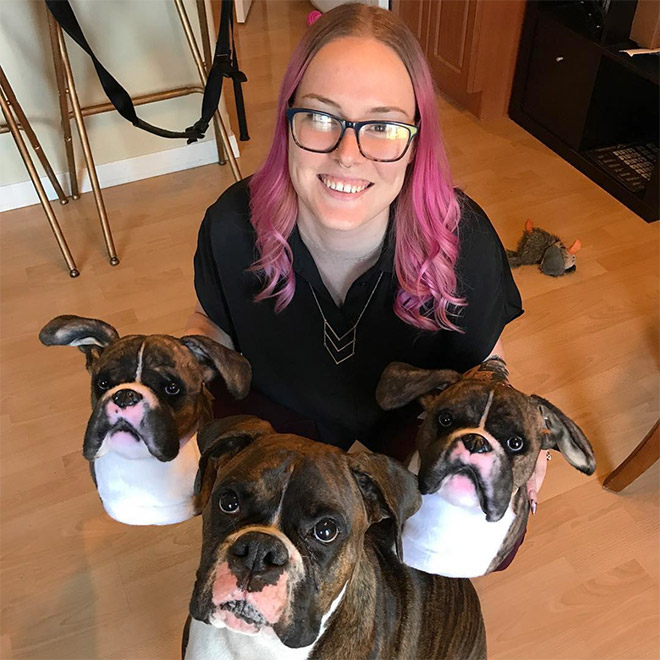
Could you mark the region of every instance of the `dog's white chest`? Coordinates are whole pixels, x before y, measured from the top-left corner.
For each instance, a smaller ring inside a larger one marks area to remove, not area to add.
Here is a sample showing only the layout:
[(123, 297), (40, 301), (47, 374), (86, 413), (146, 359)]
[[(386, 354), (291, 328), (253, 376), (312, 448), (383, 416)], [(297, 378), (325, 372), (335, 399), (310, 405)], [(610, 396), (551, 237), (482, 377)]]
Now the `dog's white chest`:
[(226, 628), (217, 628), (191, 618), (188, 643), (185, 653), (184, 660), (306, 660), (313, 646), (295, 649), (285, 646), (273, 632), (269, 634), (249, 635), (234, 632)]
[(500, 549), (516, 516), (511, 505), (499, 522), (488, 522), (480, 509), (471, 509), (455, 506), (447, 502), (437, 493), (422, 496), (422, 506), (404, 525), (402, 538), (404, 563), (410, 566), (429, 573), (453, 577), (475, 577), (485, 574), (491, 562)]
[(200, 455), (195, 435), (183, 446), (175, 459), (168, 462), (162, 462), (152, 456), (138, 459), (129, 459), (121, 456), (115, 452), (108, 452), (94, 461), (94, 466), (98, 491), (105, 509), (110, 516), (119, 522), (136, 525), (160, 525), (178, 523), (195, 516), (193, 501), (194, 482)]

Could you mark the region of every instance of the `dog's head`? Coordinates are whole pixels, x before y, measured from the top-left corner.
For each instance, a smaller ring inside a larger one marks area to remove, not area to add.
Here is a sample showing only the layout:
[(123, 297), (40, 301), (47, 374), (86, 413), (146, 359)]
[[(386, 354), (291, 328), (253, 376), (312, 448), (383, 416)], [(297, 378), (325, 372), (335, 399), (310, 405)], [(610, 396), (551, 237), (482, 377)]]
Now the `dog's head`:
[(218, 374), (222, 376), (230, 393), (239, 399), (248, 393), (251, 376), (250, 366), (245, 358), (208, 338), (200, 336), (187, 336), (180, 339), (165, 335), (131, 335), (120, 338), (114, 327), (100, 320), (67, 315), (56, 317), (41, 330), (39, 337), (43, 344), (75, 346), (85, 353), (87, 369), (91, 376), (92, 413), (86, 430), (83, 447), (83, 455), (91, 462), (108, 451), (115, 451), (127, 458), (142, 458), (151, 455), (161, 461), (169, 461), (177, 457), (180, 447), (210, 415), (209, 404), (203, 387)]
[(427, 413), (416, 438), (420, 457), (419, 486), (423, 494), (440, 492), (446, 499), (460, 506), (481, 507), (488, 521), (497, 521), (504, 515), (515, 492), (530, 479), (541, 450), (555, 449), (561, 452), (571, 465), (588, 475), (595, 471), (595, 459), (590, 443), (577, 425), (552, 404), (537, 395), (528, 396), (510, 386), (507, 381), (508, 373), (503, 361), (493, 357), (463, 376), (452, 370), (425, 370), (401, 363), (393, 363), (386, 368), (377, 387), (376, 398), (383, 409), (398, 408), (418, 398)]
[(276, 635), (287, 647), (298, 648), (312, 644), (320, 634), (323, 618), (342, 594), (362, 556), (366, 534), (386, 552), (399, 544), (402, 523), (419, 508), (420, 500), (414, 476), (398, 463), (380, 455), (364, 454), (350, 455), (336, 448), (292, 435), (276, 434), (268, 423), (247, 415), (216, 420), (202, 429), (198, 437), (201, 455), (196, 487), (203, 512), (203, 536), (201, 560), (190, 606), (191, 616), (214, 626), (248, 634)]

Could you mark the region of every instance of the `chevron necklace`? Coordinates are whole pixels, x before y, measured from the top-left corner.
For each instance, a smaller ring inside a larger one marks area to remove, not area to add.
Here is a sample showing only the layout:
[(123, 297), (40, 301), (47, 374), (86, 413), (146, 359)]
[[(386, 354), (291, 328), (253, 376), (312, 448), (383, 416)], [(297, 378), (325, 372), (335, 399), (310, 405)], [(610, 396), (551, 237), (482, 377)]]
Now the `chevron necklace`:
[(341, 335), (338, 334), (330, 324), (325, 316), (315, 291), (310, 283), (309, 286), (323, 322), (323, 344), (333, 361), (338, 365), (346, 361), (354, 356), (356, 350), (357, 328), (372, 299), (383, 276), (383, 272), (381, 272), (378, 279), (355, 323), (351, 328)]

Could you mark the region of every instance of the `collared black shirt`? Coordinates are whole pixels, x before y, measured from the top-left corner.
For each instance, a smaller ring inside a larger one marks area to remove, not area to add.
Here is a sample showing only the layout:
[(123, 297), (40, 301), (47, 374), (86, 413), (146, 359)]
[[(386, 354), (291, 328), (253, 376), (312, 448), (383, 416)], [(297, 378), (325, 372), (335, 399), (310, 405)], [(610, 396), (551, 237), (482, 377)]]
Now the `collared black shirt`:
[[(378, 262), (352, 284), (341, 307), (336, 306), (296, 228), (289, 237), (296, 282), (294, 298), (284, 310), (275, 314), (273, 300), (253, 302), (262, 285), (258, 275), (247, 269), (257, 258), (254, 230), (250, 222), (248, 178), (231, 186), (208, 210), (201, 225), (194, 262), (196, 291), (200, 304), (210, 319), (232, 337), (235, 346), (251, 363), (253, 371), (252, 389), (271, 401), (316, 424), (317, 439), (346, 449), (357, 439), (375, 451), (379, 449), (379, 436), (404, 413), (400, 411), (384, 413), (375, 402), (374, 391), (382, 371), (391, 361), (401, 361), (425, 368), (449, 368), (464, 372), (487, 357), (506, 324), (523, 313), (521, 301), (498, 236), (483, 210), (463, 193), (459, 193), (462, 215), (459, 229), (458, 292), (468, 303), (453, 320), (464, 332), (424, 331), (400, 321), (392, 309), (397, 288), (391, 226)], [(312, 286), (328, 323), (340, 336), (351, 328), (365, 309), (356, 330), (355, 355), (337, 366), (324, 346), (324, 322), (311, 291)], [(414, 415), (412, 406), (404, 414)]]

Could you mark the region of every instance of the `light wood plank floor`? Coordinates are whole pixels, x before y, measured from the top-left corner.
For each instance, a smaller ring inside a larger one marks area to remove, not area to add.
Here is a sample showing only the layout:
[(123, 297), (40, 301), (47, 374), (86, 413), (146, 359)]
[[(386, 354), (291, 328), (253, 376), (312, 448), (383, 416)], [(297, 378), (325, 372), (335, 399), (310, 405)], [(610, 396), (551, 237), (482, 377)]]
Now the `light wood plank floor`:
[[(521, 389), (546, 396), (580, 424), (597, 450), (598, 471), (591, 479), (577, 473), (558, 455), (551, 463), (538, 510), (519, 555), (508, 571), (476, 580), (485, 616), (492, 659), (635, 659), (660, 657), (658, 634), (658, 464), (618, 496), (601, 490), (602, 479), (633, 449), (658, 417), (658, 226), (645, 223), (508, 119), (481, 123), (446, 100), (439, 100), (455, 180), (488, 211), (505, 245), (514, 247), (527, 218), (570, 241), (579, 237), (583, 244), (576, 274), (551, 280), (532, 267), (515, 272), (527, 313), (506, 330), (504, 340), (514, 383)], [(41, 326), (56, 314), (71, 313), (104, 318), (123, 333), (181, 333), (193, 303), (192, 260), (197, 230), (204, 210), (232, 180), (228, 168), (212, 165), (106, 190), (105, 198), (122, 264), (113, 269), (107, 262), (91, 196), (56, 209), (83, 275), (75, 281), (68, 276), (39, 205), (2, 214), (1, 419), (2, 427), (2, 621), (1, 658), (176, 658), (198, 558), (200, 535), (199, 520), (168, 528), (130, 528), (111, 521), (103, 514), (80, 449), (89, 409), (88, 385), (83, 356), (73, 349), (42, 347), (36, 337)], [(242, 169), (248, 175), (263, 157), (272, 126), (272, 112), (284, 64), (305, 25), (308, 3), (255, 1), (247, 26), (237, 29), (242, 65), (251, 80), (245, 89), (252, 141), (243, 145)]]

